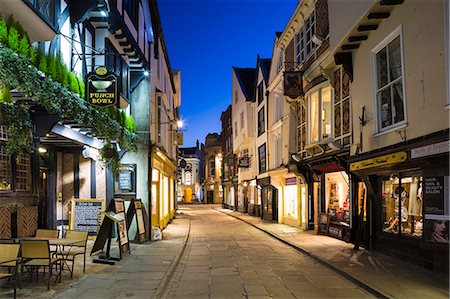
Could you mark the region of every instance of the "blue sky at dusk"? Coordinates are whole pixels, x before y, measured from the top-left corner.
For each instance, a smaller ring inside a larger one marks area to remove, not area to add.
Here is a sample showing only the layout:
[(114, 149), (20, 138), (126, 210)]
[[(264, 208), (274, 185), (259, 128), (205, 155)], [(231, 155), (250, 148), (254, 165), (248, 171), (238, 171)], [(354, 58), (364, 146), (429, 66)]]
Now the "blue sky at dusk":
[(257, 53), (263, 58), (271, 58), (275, 32), (283, 30), (296, 6), (298, 0), (159, 0), (158, 3), (165, 37), (172, 68), (181, 70), (182, 89), (181, 94), (182, 98), (181, 115), (188, 130), (184, 132), (184, 146), (194, 146), (197, 139), (203, 142), (207, 133), (212, 132), (220, 133), (221, 129), (220, 116), (231, 102), (231, 66), (244, 67), (255, 67)]

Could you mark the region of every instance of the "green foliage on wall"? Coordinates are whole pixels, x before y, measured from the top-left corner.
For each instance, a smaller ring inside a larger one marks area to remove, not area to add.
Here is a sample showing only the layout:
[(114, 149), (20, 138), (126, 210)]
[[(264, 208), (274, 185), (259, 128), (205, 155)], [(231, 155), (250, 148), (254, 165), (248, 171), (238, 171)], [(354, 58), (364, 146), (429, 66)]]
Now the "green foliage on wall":
[(134, 120), (132, 115), (128, 116), (127, 116), (125, 120), (125, 128), (126, 128), (131, 132), (136, 133), (136, 124)]
[(49, 55), (47, 63), (48, 67), (48, 74), (53, 80), (58, 81), (57, 71), (56, 66), (56, 60), (53, 56)]
[(80, 94), (83, 99), (85, 96), (85, 84), (83, 79), (80, 75), (76, 77), (78, 78), (77, 79), (79, 87)]
[(69, 90), (75, 93), (81, 94), (80, 93), (78, 81), (75, 75), (71, 72), (69, 74)]
[(10, 89), (20, 90), (25, 96), (31, 97), (50, 113), (59, 115), (61, 119), (73, 120), (82, 125), (91, 128), (93, 135), (105, 140), (105, 149), (114, 148), (111, 144), (113, 140), (117, 141), (123, 150), (136, 150), (135, 124), (132, 118), (127, 116), (114, 107), (103, 109), (94, 108), (84, 101), (85, 88), (83, 79), (68, 70), (60, 53), (55, 56), (46, 55), (31, 45), (28, 37), (19, 24), (10, 16), (6, 22), (0, 18), (0, 120), (5, 118), (9, 129), (9, 139), (6, 148), (8, 154), (17, 153), (23, 151), (30, 151), (30, 143), (31, 121), (27, 108), (13, 104)]
[(6, 86), (1, 86), (0, 91), (0, 102), (5, 103), (11, 103), (12, 101), (12, 97), (9, 86), (8, 86), (4, 85)]
[(8, 35), (8, 31), (6, 23), (1, 17), (0, 19), (0, 42), (3, 44), (7, 44)]
[(30, 44), (26, 35), (23, 35), (20, 40), (19, 45), (19, 53), (26, 57), (29, 55), (29, 50)]
[[(114, 140), (118, 142), (121, 148), (127, 151), (136, 149), (136, 135), (123, 127), (117, 121), (110, 117), (105, 113), (96, 109), (91, 106), (78, 95), (70, 91), (59, 83), (54, 81), (48, 76), (42, 76), (35, 67), (31, 67), (31, 62), (28, 58), (24, 57), (5, 47), (0, 44), (0, 82), (7, 84), (13, 89), (17, 89), (31, 97), (51, 114), (56, 114), (62, 119), (73, 120), (82, 125), (92, 129), (92, 134), (105, 140), (105, 144), (109, 144)], [(16, 152), (26, 148), (26, 143), (24, 139), (11, 138), (11, 145), (7, 145), (10, 152)], [(24, 113), (21, 113), (21, 119), (25, 124), (31, 121), (26, 108), (14, 105), (15, 109), (19, 109)], [(14, 131), (11, 136), (22, 136), (17, 130), (25, 130), (17, 124), (11, 127), (8, 120), (8, 125), (11, 131)], [(0, 109), (9, 114), (5, 106), (6, 104), (1, 104)], [(112, 107), (112, 110), (118, 111)]]
[(9, 29), (8, 36), (8, 45), (12, 50), (17, 51), (19, 50), (19, 36), (18, 32), (14, 27), (10, 27)]
[(39, 58), (39, 62), (38, 69), (44, 73), (45, 74), (47, 74), (47, 58), (46, 56), (41, 54)]

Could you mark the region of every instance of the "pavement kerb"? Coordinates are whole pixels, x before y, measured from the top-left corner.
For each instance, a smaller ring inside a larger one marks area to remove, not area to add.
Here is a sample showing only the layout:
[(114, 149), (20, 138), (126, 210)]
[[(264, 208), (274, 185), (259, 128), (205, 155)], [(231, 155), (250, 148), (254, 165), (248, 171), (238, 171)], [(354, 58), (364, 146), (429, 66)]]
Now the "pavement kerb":
[(346, 278), (346, 279), (359, 286), (371, 294), (378, 298), (395, 298), (393, 296), (382, 290), (381, 290), (374, 286), (354, 276), (347, 271), (343, 270), (329, 262), (314, 254), (290, 242), (274, 233), (271, 232), (257, 225), (247, 221), (243, 219), (236, 215), (233, 215), (224, 211), (217, 207), (216, 210), (222, 213), (235, 218), (248, 224), (267, 234), (285, 244), (308, 256)]
[(163, 277), (156, 290), (155, 289), (154, 297), (160, 299), (158, 298), (163, 298), (169, 284), (182, 257), (187, 246), (187, 244), (190, 234), (191, 226), (191, 222), (189, 219), (189, 223), (186, 236), (184, 238), (182, 247), (177, 255), (175, 259), (171, 264), (168, 270)]

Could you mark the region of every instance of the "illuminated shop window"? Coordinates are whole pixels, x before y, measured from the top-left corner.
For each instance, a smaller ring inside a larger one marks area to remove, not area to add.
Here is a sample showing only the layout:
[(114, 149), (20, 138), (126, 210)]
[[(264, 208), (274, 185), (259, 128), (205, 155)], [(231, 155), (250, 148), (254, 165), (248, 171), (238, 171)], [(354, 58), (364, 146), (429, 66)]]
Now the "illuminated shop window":
[(422, 187), (423, 181), (422, 177), (405, 177), (400, 179), (395, 177), (391, 177), (382, 181), (382, 200), (383, 208), (382, 212), (383, 218), (383, 231), (389, 233), (406, 235), (419, 238), (422, 237), (423, 231), (422, 203), (423, 201), (423, 189)]
[(297, 185), (287, 185), (289, 186), (285, 186), (284, 190), (285, 194), (284, 193), (285, 199), (285, 214), (290, 217), (293, 218), (297, 219), (299, 215), (298, 214), (298, 198), (297, 194), (298, 192)]
[(330, 221), (340, 223), (350, 224), (350, 210), (349, 179), (348, 175), (343, 171), (339, 172), (329, 173), (325, 174), (325, 178), (326, 184), (325, 189), (326, 195), (325, 199), (326, 201), (327, 211), (330, 215)]

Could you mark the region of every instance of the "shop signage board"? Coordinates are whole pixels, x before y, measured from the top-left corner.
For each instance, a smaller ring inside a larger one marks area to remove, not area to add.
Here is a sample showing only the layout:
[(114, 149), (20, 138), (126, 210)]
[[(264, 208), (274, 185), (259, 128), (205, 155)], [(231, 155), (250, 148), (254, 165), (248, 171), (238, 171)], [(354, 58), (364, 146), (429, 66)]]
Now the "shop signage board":
[(184, 141), (183, 134), (183, 132), (176, 132), (175, 137), (175, 145), (179, 146), (183, 145)]
[(419, 148), (411, 149), (411, 159), (419, 158), (449, 152), (450, 150), (450, 140), (449, 140), (429, 145), (420, 147)]
[(296, 177), (292, 177), (290, 178), (286, 178), (285, 181), (285, 185), (287, 186), (292, 185), (296, 185), (297, 183), (297, 179)]
[(344, 240), (345, 238), (345, 230), (343, 227), (331, 224), (330, 224), (328, 228), (328, 235), (339, 239)]
[(101, 214), (105, 207), (105, 199), (72, 199), (72, 206), (70, 218), (70, 229), (72, 230), (88, 232), (90, 236), (91, 235), (96, 235), (101, 218)]
[(86, 80), (86, 100), (91, 104), (100, 107), (104, 107), (113, 106), (117, 103), (118, 95), (117, 77), (112, 73), (108, 71), (106, 67), (98, 67), (95, 71), (88, 74)]
[(145, 217), (146, 214), (144, 206), (141, 199), (134, 199), (134, 197), (131, 201), (127, 211), (127, 227), (130, 228), (133, 219), (135, 215), (136, 217), (137, 234), (136, 234), (138, 242), (141, 244), (147, 241), (147, 229), (146, 231), (147, 224), (147, 220)]
[(425, 214), (444, 215), (445, 208), (444, 205), (444, 176), (437, 176), (435, 177), (424, 177), (423, 186), (423, 194), (425, 206)]
[(303, 84), (303, 72), (301, 71), (285, 71), (284, 74), (284, 94), (289, 97), (293, 99), (299, 98), (300, 97), (304, 95)]
[[(130, 249), (127, 230), (127, 224), (125, 216), (124, 203), (122, 199), (113, 199), (109, 204), (108, 209), (101, 213), (105, 216), (103, 220), (99, 231), (91, 251), (91, 257), (94, 253), (102, 252), (104, 253), (92, 261), (95, 263), (101, 263), (114, 265), (114, 261), (117, 261), (121, 259), (125, 253), (130, 253)], [(111, 241), (113, 237), (113, 230), (115, 224), (116, 226), (118, 234), (119, 248), (119, 258), (110, 256)], [(106, 251), (104, 248), (106, 243)]]
[(329, 227), (330, 215), (327, 213), (321, 213), (319, 217), (318, 233), (320, 234), (327, 235), (328, 233)]
[(115, 176), (115, 193), (117, 197), (121, 196), (125, 196), (135, 194), (136, 190), (136, 165), (130, 164), (120, 164), (117, 169), (117, 173)]
[(249, 157), (240, 157), (238, 163), (238, 167), (243, 168), (249, 168), (250, 166), (250, 161)]
[(130, 246), (129, 242), (127, 225), (125, 211), (125, 204), (123, 200), (121, 199), (114, 199), (115, 211), (115, 213), (119, 216), (125, 220), (123, 221), (117, 222), (117, 228), (119, 243), (120, 254), (121, 258), (124, 254), (130, 253)]
[(118, 175), (119, 190), (125, 190), (129, 191), (132, 190), (132, 183), (131, 172), (121, 172)]
[(398, 163), (406, 161), (408, 156), (406, 152), (402, 151), (403, 152), (398, 152), (382, 156), (364, 160), (362, 161), (355, 162), (350, 164), (350, 171), (357, 171), (359, 170), (371, 168), (384, 166)]

